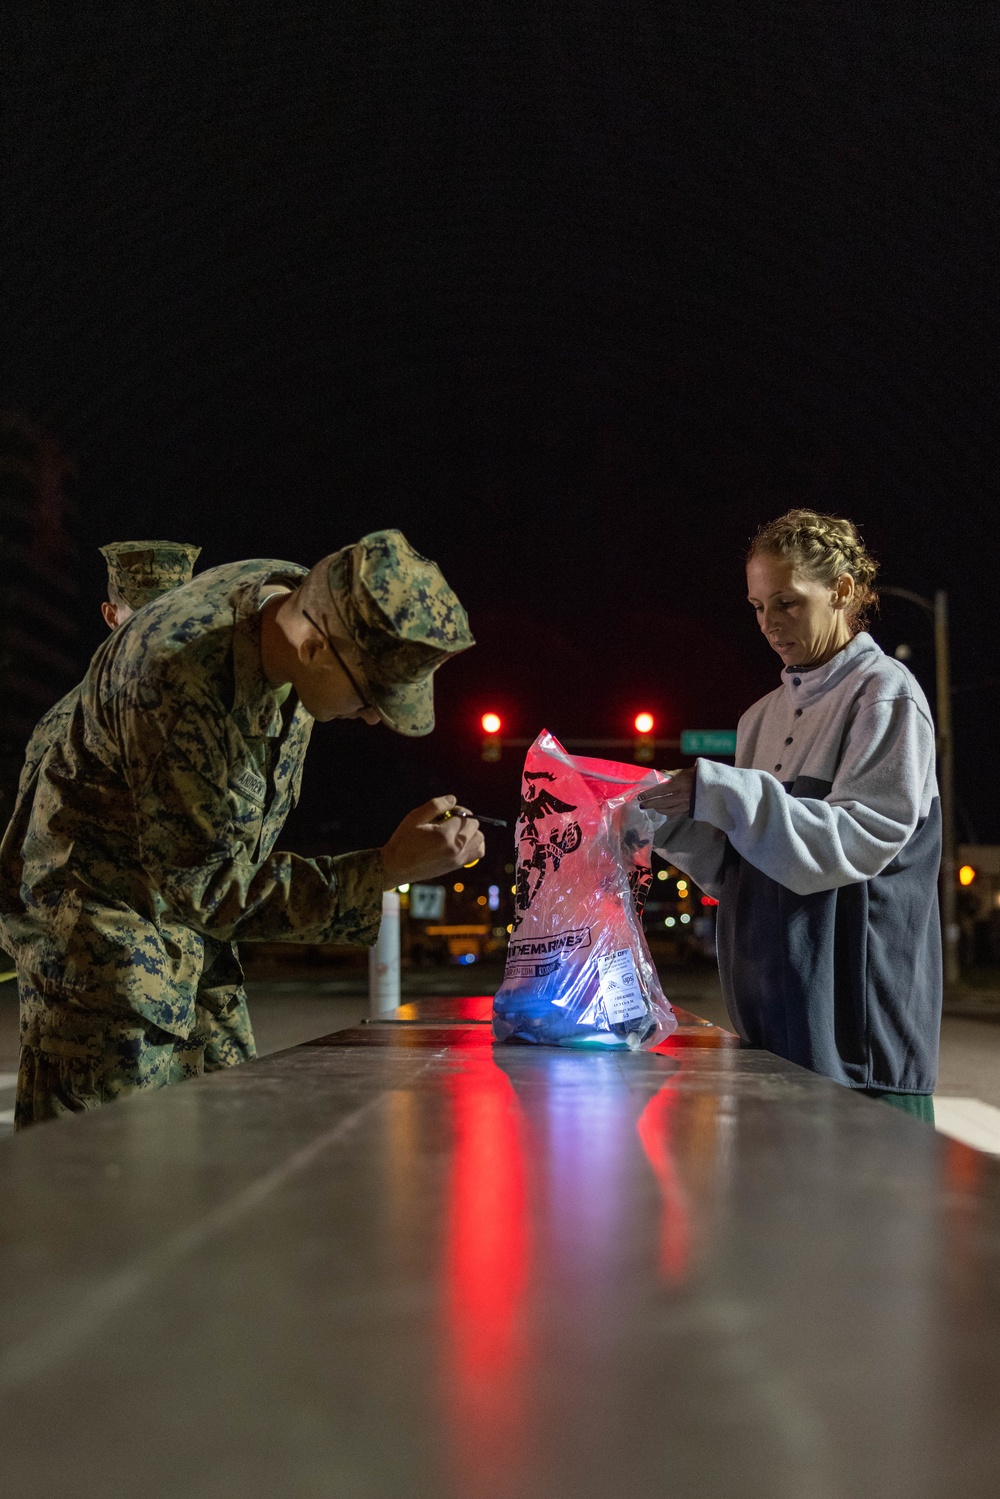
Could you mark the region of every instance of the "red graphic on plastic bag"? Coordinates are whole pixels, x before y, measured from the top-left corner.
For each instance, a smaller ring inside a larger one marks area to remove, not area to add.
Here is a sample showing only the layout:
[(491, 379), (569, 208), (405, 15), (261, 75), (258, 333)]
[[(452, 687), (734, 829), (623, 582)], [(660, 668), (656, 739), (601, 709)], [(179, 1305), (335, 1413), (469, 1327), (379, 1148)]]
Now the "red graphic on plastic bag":
[(657, 819), (637, 806), (637, 791), (665, 779), (658, 772), (624, 764), (569, 755), (548, 732), (541, 733), (527, 753), (517, 831), (516, 909), (504, 980), (494, 1002), (494, 1033), (498, 1040), (512, 1039), (544, 1044), (626, 1046), (632, 1048), (654, 1044), (677, 1027), (672, 1010), (663, 995), (641, 926), (641, 910), (651, 879), (652, 833)]

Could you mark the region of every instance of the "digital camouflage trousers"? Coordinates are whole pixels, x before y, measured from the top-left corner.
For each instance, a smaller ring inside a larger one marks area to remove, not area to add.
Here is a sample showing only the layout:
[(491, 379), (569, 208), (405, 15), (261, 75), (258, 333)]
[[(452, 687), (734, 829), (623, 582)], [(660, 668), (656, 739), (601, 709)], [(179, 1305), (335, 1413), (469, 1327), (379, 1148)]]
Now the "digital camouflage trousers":
[(109, 1102), (251, 1060), (257, 1052), (242, 988), (205, 995), (212, 1008), (197, 1002), (195, 1027), (187, 1039), (168, 1033), (137, 1014), (123, 1016), (53, 1004), (51, 997), (43, 997), (23, 972), (18, 976), (21, 1007), (21, 1045), (15, 1109), (15, 1128), (97, 1108)]

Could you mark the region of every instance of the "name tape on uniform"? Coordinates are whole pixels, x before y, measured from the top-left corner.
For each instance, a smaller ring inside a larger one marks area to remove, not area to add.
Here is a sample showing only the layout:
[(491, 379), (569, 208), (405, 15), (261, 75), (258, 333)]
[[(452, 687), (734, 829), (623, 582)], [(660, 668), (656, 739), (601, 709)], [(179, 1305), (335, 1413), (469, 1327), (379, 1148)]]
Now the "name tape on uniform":
[(265, 778), (250, 768), (243, 769), (231, 775), (229, 784), (238, 792), (245, 797), (263, 807), (265, 803), (267, 783)]

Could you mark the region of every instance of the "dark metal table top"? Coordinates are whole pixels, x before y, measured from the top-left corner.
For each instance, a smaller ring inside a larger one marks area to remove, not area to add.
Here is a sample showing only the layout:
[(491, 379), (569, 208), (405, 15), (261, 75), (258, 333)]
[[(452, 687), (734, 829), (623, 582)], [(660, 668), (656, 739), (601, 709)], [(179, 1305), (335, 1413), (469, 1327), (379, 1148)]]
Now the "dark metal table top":
[(0, 1146), (0, 1398), (5, 1492), (180, 1499), (581, 1499), (659, 1495), (697, 1499), (975, 1499), (1000, 1492), (1000, 1177), (996, 1163), (891, 1110), (759, 1052), (692, 1018), (654, 1054), (590, 1053), (491, 1044), (483, 1000), (408, 1005), (390, 1019), (68, 1122), (39, 1127)]

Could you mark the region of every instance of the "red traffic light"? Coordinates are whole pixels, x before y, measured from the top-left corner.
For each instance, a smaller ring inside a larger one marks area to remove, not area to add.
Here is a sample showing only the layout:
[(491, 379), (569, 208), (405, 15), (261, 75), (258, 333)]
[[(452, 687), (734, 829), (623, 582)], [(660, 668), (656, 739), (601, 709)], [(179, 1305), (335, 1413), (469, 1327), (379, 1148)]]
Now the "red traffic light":
[(482, 714), (480, 721), (484, 736), (481, 748), (481, 758), (487, 763), (495, 763), (500, 760), (502, 752), (500, 734), (502, 727), (502, 720), (500, 715), (492, 710)]
[(648, 711), (641, 711), (634, 717), (634, 727), (637, 736), (634, 742), (634, 757), (637, 762), (647, 764), (653, 762), (655, 751), (655, 743), (652, 736), (655, 724), (654, 715)]

